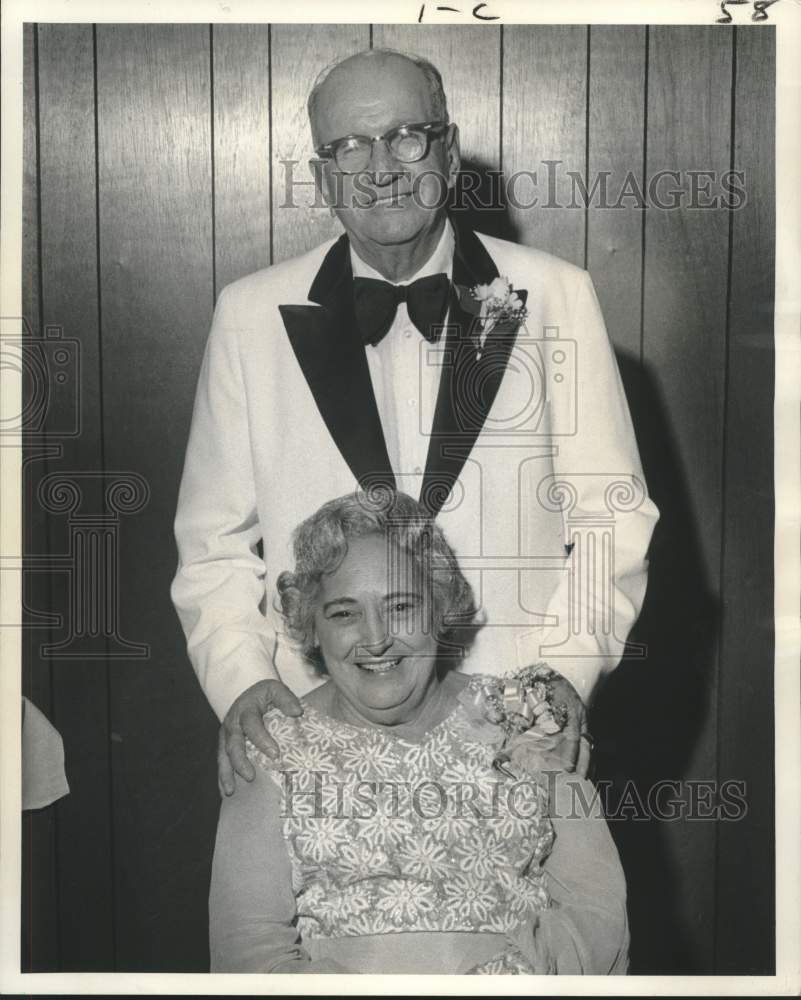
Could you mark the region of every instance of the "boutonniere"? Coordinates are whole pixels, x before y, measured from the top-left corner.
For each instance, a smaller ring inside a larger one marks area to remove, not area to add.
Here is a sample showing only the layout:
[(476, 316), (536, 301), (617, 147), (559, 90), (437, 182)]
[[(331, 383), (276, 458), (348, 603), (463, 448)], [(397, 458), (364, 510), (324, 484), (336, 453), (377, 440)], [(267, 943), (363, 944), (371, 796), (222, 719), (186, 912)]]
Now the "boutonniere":
[(497, 325), (502, 324), (514, 323), (516, 328), (528, 316), (525, 304), (506, 277), (498, 277), (488, 284), (478, 284), (469, 289), (458, 286), (461, 307), (467, 312), (477, 317), (477, 361), (481, 356), (488, 336)]

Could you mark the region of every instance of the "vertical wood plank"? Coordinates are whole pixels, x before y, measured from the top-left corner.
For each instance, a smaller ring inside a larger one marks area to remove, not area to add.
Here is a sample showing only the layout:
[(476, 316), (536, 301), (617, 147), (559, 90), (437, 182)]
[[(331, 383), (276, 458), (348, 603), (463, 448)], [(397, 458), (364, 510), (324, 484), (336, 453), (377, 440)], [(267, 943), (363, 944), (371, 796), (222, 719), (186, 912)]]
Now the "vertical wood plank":
[[(21, 429), (31, 434), (23, 436), (23, 488), (25, 495), (23, 526), (23, 554), (39, 556), (47, 554), (49, 547), (49, 527), (46, 514), (35, 498), (39, 481), (48, 471), (47, 454), (48, 406), (32, 406), (37, 398), (43, 399), (43, 389), (34, 372), (47, 364), (46, 354), (39, 350), (42, 337), (39, 187), (38, 56), (38, 25), (28, 24), (24, 26), (23, 109), (22, 283), (22, 335), (32, 338), (28, 347), (24, 347), (15, 362), (21, 366), (23, 408), (31, 406), (29, 421), (22, 414)], [(50, 574), (36, 571), (23, 574), (23, 619), (28, 626), (23, 637), (25, 661), (22, 685), (23, 693), (47, 714), (52, 713), (52, 688), (49, 662), (40, 657), (40, 646), (50, 635), (45, 629), (33, 627), (37, 613), (46, 613), (52, 604)]]
[[(588, 176), (585, 180), (589, 201), (587, 220), (587, 266), (592, 276), (612, 342), (630, 357), (640, 359), (643, 208), (637, 205), (636, 198), (624, 197), (631, 177), (638, 190), (643, 189), (643, 173), (645, 93), (645, 28), (641, 26), (608, 27), (595, 25), (590, 28)], [(602, 178), (596, 196), (592, 196), (593, 186), (597, 178)]]
[[(702, 538), (702, 549), (707, 577), (714, 579), (719, 571), (720, 464), (723, 412), (728, 240), (728, 217), (724, 208), (693, 209), (682, 207), (649, 209), (646, 235), (645, 352), (648, 362), (658, 369), (674, 416)], [(651, 182), (660, 171), (681, 171), (680, 184), (667, 174), (656, 192), (666, 205), (672, 201), (671, 190), (679, 187), (688, 199), (690, 170), (713, 170), (719, 176), (729, 168), (731, 61), (731, 35), (714, 27), (685, 29), (671, 27), (652, 30), (648, 142), (648, 172)]]
[[(373, 48), (388, 47), (427, 59), (435, 65), (442, 77), (450, 119), (459, 125), (462, 159), (498, 170), (500, 157), (500, 29), (495, 27), (485, 28), (480, 26), (376, 24), (373, 29)], [(477, 88), (477, 80), (483, 84)]]
[[(518, 241), (550, 252), (579, 265), (584, 266), (585, 216), (583, 206), (571, 207), (572, 193), (568, 170), (584, 174), (586, 164), (587, 28), (580, 26), (546, 26), (509, 25), (503, 31), (503, 168), (508, 185), (513, 175), (525, 171), (535, 172), (536, 181), (519, 176), (510, 195), (510, 213)], [(544, 161), (554, 161), (549, 167)]]
[[(65, 343), (73, 342), (79, 362), (79, 435), (61, 437), (62, 456), (51, 469), (68, 477), (74, 472), (94, 474), (80, 479), (83, 511), (102, 512), (102, 434), (100, 390), (96, 226), (95, 123), (93, 32), (89, 25), (41, 25), (39, 31), (41, 227), (43, 315), (46, 326), (57, 327)], [(57, 804), (61, 934), (64, 971), (99, 971), (113, 969), (112, 856), (109, 791), (108, 668), (104, 661), (89, 659), (53, 660), (53, 720), (64, 740), (66, 769), (72, 792)], [(71, 398), (54, 394), (54, 430), (58, 440), (59, 432), (69, 430)], [(66, 638), (71, 624), (68, 609), (77, 596), (68, 592), (64, 575), (58, 573), (55, 606), (64, 612), (68, 629), (55, 640)], [(69, 551), (67, 517), (52, 514), (53, 554)]]
[[(449, 119), (458, 125), (462, 164), (453, 214), (479, 231), (508, 237), (508, 221), (503, 215), (499, 196), (500, 142), (500, 28), (453, 25), (422, 25), (378, 24), (373, 27), (373, 48), (389, 47), (428, 59), (440, 72), (448, 104)], [(476, 86), (476, 80), (483, 80), (481, 88)]]
[[(21, 967), (23, 971), (57, 971), (59, 967), (58, 874), (56, 863), (56, 830), (54, 809), (22, 813)], [(22, 312), (32, 338), (41, 338), (38, 184), (38, 134), (37, 25), (27, 24), (23, 26), (23, 182), (22, 205)], [(48, 636), (44, 629), (34, 627), (28, 608), (36, 612), (48, 612), (50, 603), (48, 574), (32, 572), (23, 574), (23, 591), (22, 692), (46, 714), (52, 713), (52, 693), (49, 663), (40, 656), (40, 645)], [(23, 450), (23, 554), (28, 555), (46, 554), (48, 547), (47, 518), (35, 500), (35, 489), (48, 466), (35, 456), (41, 453), (40, 443), (35, 439), (25, 443)], [(25, 378), (23, 361), (23, 401), (36, 387)]]
[[(748, 200), (732, 214), (732, 246), (725, 454), (721, 663), (719, 686), (719, 780), (745, 782), (749, 814), (737, 822), (721, 823), (718, 840), (716, 973), (736, 975), (773, 974), (775, 966), (774, 886), (775, 882), (773, 712), (773, 370), (775, 47), (775, 29), (736, 28), (735, 169), (745, 171)], [(742, 902), (742, 873), (748, 871), (749, 905)]]
[(117, 963), (118, 970), (198, 971), (207, 966), (207, 891), (218, 802), (215, 774), (216, 723), (186, 658), (184, 640), (170, 603), (169, 588), (176, 564), (172, 526), (200, 356), (208, 330), (213, 302), (212, 259), (210, 56), (207, 25), (101, 25), (97, 29), (100, 249), (105, 433), (107, 468), (143, 476), (149, 487), (148, 503), (137, 513), (121, 517), (121, 629), (124, 639), (149, 644), (149, 659), (112, 663), (112, 723)]
[(243, 275), (270, 264), (270, 103), (270, 26), (265, 24), (219, 24), (213, 26), (214, 178), (216, 292)]
[(313, 154), (306, 102), (314, 81), (321, 70), (335, 60), (369, 47), (369, 29), (367, 24), (341, 25), (282, 25), (273, 25), (271, 33), (272, 103), (272, 166), (273, 214), (272, 223), (273, 257), (275, 262), (297, 255), (341, 233), (341, 227), (324, 205), (316, 199), (308, 161)]
[(22, 227), (22, 311), (32, 333), (38, 335), (40, 331), (39, 297), (38, 206), (38, 161), (36, 47), (36, 25), (26, 23), (23, 27), (23, 160)]
[[(41, 339), (38, 180), (38, 132), (37, 25), (27, 24), (23, 26), (24, 63), (23, 68), (23, 181), (22, 204), (22, 285), (21, 299), (24, 336)], [(47, 527), (44, 512), (33, 500), (38, 478), (32, 478), (26, 467), (36, 453), (35, 442), (24, 441), (23, 486), (25, 493), (23, 532), (25, 555), (47, 552)], [(26, 628), (23, 636), (25, 663), (22, 681), (22, 692), (44, 711), (51, 711), (51, 692), (49, 666), (38, 662), (38, 650), (43, 636), (32, 628)], [(26, 607), (37, 611), (45, 611), (50, 600), (49, 589), (41, 573), (23, 574), (23, 615)], [(24, 352), (17, 361), (21, 365), (23, 407), (28, 394), (36, 392), (36, 386), (26, 380)]]
[[(651, 562), (650, 615), (658, 618), (658, 629), (651, 637), (647, 670), (661, 724), (652, 727), (649, 742), (665, 740), (660, 764), (683, 770), (658, 774), (712, 782), (716, 779), (718, 598), (720, 583), (720, 515), (723, 500), (721, 466), (724, 416), (728, 245), (728, 215), (725, 208), (688, 208), (692, 170), (714, 170), (718, 177), (730, 166), (732, 35), (715, 28), (658, 27), (650, 29), (647, 158), (651, 200), (646, 225), (643, 350), (646, 367), (655, 373), (657, 384), (651, 414), (664, 406), (668, 433), (659, 462), (651, 462), (652, 482), (663, 519)], [(714, 959), (716, 822), (709, 820), (664, 825), (665, 856), (672, 871), (673, 902), (679, 912), (688, 954), (677, 959), (707, 973), (713, 971)], [(671, 191), (682, 190), (684, 201), (675, 207), (659, 208), (654, 199), (671, 206)], [(659, 171), (679, 171), (678, 178), (667, 174), (655, 188)], [(672, 622), (673, 639), (665, 623)], [(667, 459), (676, 455), (675, 468)]]
[(56, 972), (60, 970), (59, 932), (60, 928), (57, 891), (58, 873), (56, 867), (56, 818), (52, 808), (21, 813), (21, 972)]

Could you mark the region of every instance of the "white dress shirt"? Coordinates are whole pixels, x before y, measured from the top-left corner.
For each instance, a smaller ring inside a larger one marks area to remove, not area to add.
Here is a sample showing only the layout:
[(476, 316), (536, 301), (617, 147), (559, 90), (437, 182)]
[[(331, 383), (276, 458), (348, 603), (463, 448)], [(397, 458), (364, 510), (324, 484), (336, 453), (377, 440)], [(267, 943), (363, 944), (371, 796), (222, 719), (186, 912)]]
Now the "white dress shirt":
[[(366, 347), (368, 366), (391, 465), (396, 476), (399, 489), (418, 499), (425, 467), (442, 365), (430, 363), (427, 356), (432, 347), (410, 320), (406, 303), (401, 302), (388, 334), (376, 345)], [(399, 284), (409, 284), (420, 278), (440, 273), (452, 276), (454, 236), (451, 224), (448, 219), (432, 256), (419, 270)], [(381, 274), (361, 259), (351, 245), (351, 263), (354, 276), (386, 280)]]

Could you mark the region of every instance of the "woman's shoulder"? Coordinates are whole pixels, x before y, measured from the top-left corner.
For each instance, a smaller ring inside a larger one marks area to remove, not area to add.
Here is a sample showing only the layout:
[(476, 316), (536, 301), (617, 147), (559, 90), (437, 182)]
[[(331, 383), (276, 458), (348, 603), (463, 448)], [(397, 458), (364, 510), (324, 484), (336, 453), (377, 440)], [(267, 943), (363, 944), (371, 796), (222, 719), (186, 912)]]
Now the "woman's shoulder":
[(288, 749), (307, 745), (313, 738), (307, 715), (296, 717), (285, 716), (279, 709), (270, 709), (262, 718), (265, 729), (278, 746), (280, 756), (276, 759), (266, 754), (249, 739), (245, 739), (245, 748), (248, 759), (256, 766), (268, 771), (281, 770), (283, 753)]
[(313, 768), (322, 751), (334, 744), (339, 745), (344, 739), (340, 725), (329, 713), (331, 686), (328, 682), (300, 699), (304, 710), (302, 715), (295, 717), (286, 716), (277, 708), (271, 709), (262, 716), (265, 729), (279, 747), (279, 758), (275, 759), (267, 755), (253, 744), (250, 740), (246, 739), (246, 754), (254, 765), (271, 772), (280, 771), (288, 767), (298, 769)]
[(303, 706), (325, 714), (329, 713), (333, 694), (335, 690), (333, 683), (329, 680), (305, 694), (300, 700)]

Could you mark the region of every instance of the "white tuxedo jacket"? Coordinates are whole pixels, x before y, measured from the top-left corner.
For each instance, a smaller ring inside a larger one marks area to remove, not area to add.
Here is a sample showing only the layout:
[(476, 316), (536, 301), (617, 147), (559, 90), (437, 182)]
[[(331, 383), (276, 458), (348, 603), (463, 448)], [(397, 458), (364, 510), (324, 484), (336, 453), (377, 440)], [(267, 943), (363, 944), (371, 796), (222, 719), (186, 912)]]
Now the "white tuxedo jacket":
[(470, 672), (501, 673), (543, 660), (567, 676), (587, 701), (599, 677), (616, 666), (645, 594), (646, 554), (658, 512), (647, 495), (626, 400), (591, 280), (586, 272), (547, 253), (457, 228), (452, 282), (467, 288), (503, 275), (527, 295), (528, 316), (523, 326), (496, 325), (479, 351), (475, 322), (452, 296), (447, 329), (436, 346), (420, 338), (421, 362), (442, 369), (425, 471), (416, 474), (390, 468), (365, 354), (353, 317), (350, 253), (346, 236), (232, 283), (219, 296), (200, 372), (175, 522), (179, 564), (170, 592), (187, 639), (188, 654), (209, 701), (220, 718), (245, 687), (276, 674), (300, 695), (320, 681), (283, 633), (275, 605), (275, 581), (282, 570), (292, 568), (291, 533), (300, 522), (332, 498), (376, 484), (395, 486), (422, 500), (437, 517), (474, 588), (485, 622), (463, 667)]

